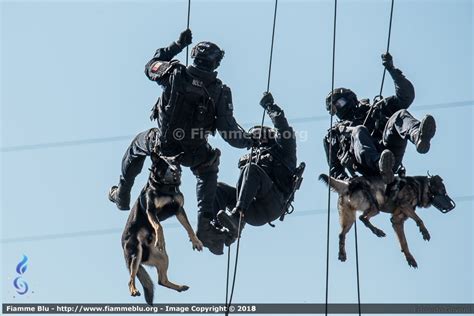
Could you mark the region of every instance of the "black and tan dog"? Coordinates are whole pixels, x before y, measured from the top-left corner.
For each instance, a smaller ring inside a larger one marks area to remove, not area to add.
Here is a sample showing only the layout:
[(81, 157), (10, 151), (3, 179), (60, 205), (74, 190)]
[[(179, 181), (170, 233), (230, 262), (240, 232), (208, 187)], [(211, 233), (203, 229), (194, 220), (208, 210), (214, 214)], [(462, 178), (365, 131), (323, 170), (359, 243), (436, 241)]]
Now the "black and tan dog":
[(384, 237), (385, 233), (370, 222), (370, 218), (376, 215), (381, 211), (392, 214), (391, 221), (400, 243), (402, 252), (404, 253), (409, 265), (416, 268), (417, 263), (409, 250), (404, 231), (404, 223), (408, 217), (413, 219), (419, 228), (424, 240), (430, 241), (430, 235), (422, 220), (415, 212), (416, 207), (426, 208), (432, 205), (444, 213), (448, 212), (455, 207), (455, 203), (447, 194), (442, 178), (438, 176), (397, 177), (393, 183), (386, 185), (381, 178), (371, 178), (359, 177), (346, 181), (338, 180), (323, 174), (319, 178), (339, 194), (338, 207), (341, 229), (339, 236), (339, 260), (346, 261), (345, 236), (351, 228), (356, 219), (356, 210), (364, 212), (359, 218), (377, 237)]
[(153, 304), (154, 288), (152, 280), (142, 265), (154, 266), (157, 270), (159, 284), (177, 291), (186, 291), (189, 287), (185, 285), (178, 285), (168, 281), (167, 272), (169, 262), (165, 247), (163, 229), (160, 222), (174, 215), (185, 229), (192, 243), (193, 249), (202, 250), (203, 246), (201, 242), (197, 237), (190, 224), (183, 208), (184, 200), (183, 194), (178, 190), (181, 182), (181, 170), (176, 157), (168, 158), (152, 153), (152, 166), (148, 182), (141, 192), (139, 197), (132, 209), (122, 235), (122, 245), (127, 266), (130, 272), (129, 289), (131, 296), (141, 295), (135, 284), (135, 277), (137, 276), (144, 289), (145, 299), (148, 304)]

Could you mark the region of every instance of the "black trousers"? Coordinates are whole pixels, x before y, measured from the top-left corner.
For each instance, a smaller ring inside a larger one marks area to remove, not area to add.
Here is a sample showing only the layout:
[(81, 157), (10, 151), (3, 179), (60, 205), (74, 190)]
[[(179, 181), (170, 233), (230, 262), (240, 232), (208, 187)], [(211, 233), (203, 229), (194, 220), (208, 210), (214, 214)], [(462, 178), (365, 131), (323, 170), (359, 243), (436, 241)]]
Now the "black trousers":
[[(216, 192), (219, 161), (219, 154), (207, 143), (189, 151), (184, 151), (181, 161), (182, 166), (190, 167), (197, 179), (196, 192), (198, 204), (198, 212), (209, 213), (214, 213), (214, 203)], [(131, 191), (135, 178), (142, 170), (146, 157), (149, 156), (157, 144), (156, 132), (157, 128), (152, 128), (137, 135), (127, 149), (122, 160), (122, 174), (120, 178), (120, 184), (122, 188)], [(180, 154), (178, 152), (173, 154)]]
[(244, 211), (244, 221), (253, 226), (260, 226), (275, 220), (281, 216), (287, 210), (283, 210), (285, 200), (283, 195), (276, 186), (264, 170), (256, 164), (252, 163), (247, 165), (241, 169), (241, 173), (237, 185), (237, 200), (236, 207)]
[(351, 127), (351, 145), (354, 156), (357, 162), (361, 167), (361, 172), (365, 175), (371, 175), (378, 174), (378, 162), (382, 150), (387, 149), (391, 150), (395, 157), (395, 161), (394, 172), (399, 167), (403, 160), (404, 153), (405, 153), (408, 140), (415, 143), (415, 135), (419, 132), (420, 122), (407, 111), (403, 109), (396, 112), (390, 117), (384, 129), (382, 140), (374, 139), (370, 134), (367, 128), (363, 126)]

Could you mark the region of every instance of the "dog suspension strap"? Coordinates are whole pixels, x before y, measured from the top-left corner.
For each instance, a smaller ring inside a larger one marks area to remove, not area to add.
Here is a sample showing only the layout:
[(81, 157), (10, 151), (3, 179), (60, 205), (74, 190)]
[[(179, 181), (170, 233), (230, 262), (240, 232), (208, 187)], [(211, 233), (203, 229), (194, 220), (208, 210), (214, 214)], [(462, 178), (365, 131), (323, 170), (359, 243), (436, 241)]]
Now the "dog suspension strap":
[[(236, 253), (233, 278), (232, 285), (230, 293), (229, 301), (227, 301), (227, 296), (229, 284), (229, 272), (227, 272), (226, 293), (226, 315), (230, 314), (229, 313), (229, 309), (231, 305), (235, 286), (237, 266), (238, 264), (238, 259), (240, 244), (240, 233), (242, 222), (242, 213), (239, 217), (238, 234), (237, 238)], [(270, 52), (268, 72), (267, 85), (266, 92), (268, 93), (270, 88), (270, 84), (272, 64), (275, 32), (277, 12), (278, 0), (275, 0), (272, 33), (271, 45)], [(244, 183), (246, 183), (248, 179), (248, 175), (250, 166), (252, 162), (252, 158), (254, 149), (254, 146), (252, 146), (247, 165), (248, 165), (245, 171)], [(265, 108), (263, 112), (261, 124), (261, 129), (262, 131), (264, 123), (265, 115)], [(230, 249), (228, 253), (227, 271), (229, 271), (230, 259)], [(259, 139), (260, 143), (263, 135), (264, 133), (260, 132)], [(257, 163), (259, 159), (259, 155), (257, 161)]]
[[(190, 23), (190, 16), (191, 0), (188, 0), (187, 9), (187, 29), (189, 29)], [(186, 46), (186, 67), (188, 66), (189, 52), (189, 46), (190, 45)]]
[[(330, 185), (328, 186), (327, 207), (327, 229), (326, 260), (326, 272), (325, 305), (325, 315), (328, 316), (328, 305), (329, 283), (329, 257), (330, 253), (329, 249), (330, 239), (330, 214), (331, 196)], [(331, 92), (334, 91), (335, 67), (336, 36), (337, 14), (337, 0), (334, 0), (334, 7), (333, 30), (332, 57), (332, 63), (331, 86)], [(332, 156), (332, 142), (334, 137), (332, 128), (333, 122), (333, 118), (334, 114), (330, 110), (330, 120), (329, 133), (330, 143), (328, 153), (329, 157), (329, 168), (328, 175), (331, 176), (332, 162), (331, 158)], [(331, 93), (331, 104), (333, 104), (333, 93)]]

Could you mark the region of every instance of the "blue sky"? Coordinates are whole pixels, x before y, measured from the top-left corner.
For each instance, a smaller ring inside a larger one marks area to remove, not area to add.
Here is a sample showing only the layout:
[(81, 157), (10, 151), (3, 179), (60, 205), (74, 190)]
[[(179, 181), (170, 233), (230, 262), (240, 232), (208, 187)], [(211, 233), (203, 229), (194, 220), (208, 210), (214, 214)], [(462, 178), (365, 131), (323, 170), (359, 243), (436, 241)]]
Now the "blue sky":
[[(84, 302), (143, 303), (143, 298), (130, 298), (127, 287), (128, 277), (120, 245), (120, 234), (129, 213), (118, 211), (106, 198), (107, 188), (118, 180), (122, 154), (135, 134), (154, 125), (148, 118), (150, 109), (161, 90), (144, 76), (143, 67), (156, 49), (175, 40), (186, 25), (186, 1), (1, 1), (1, 226), (2, 302)], [(391, 48), (395, 63), (413, 83), (416, 89), (416, 98), (409, 110), (418, 118), (430, 111), (437, 119), (438, 131), (428, 155), (418, 155), (412, 145), (407, 151), (405, 163), (410, 175), (439, 174), (444, 178), (450, 196), (457, 199), (457, 209), (445, 216), (433, 208), (418, 210), (433, 238), (429, 243), (423, 241), (413, 221), (406, 223), (406, 231), (410, 248), (419, 265), (418, 271), (408, 268), (386, 214), (380, 215), (373, 221), (388, 234), (381, 240), (359, 224), (359, 246), (362, 303), (474, 303), (473, 244), (473, 62), (473, 4), (470, 0), (429, 1), (397, 0), (395, 4)], [(279, 0), (271, 90), (293, 125), (303, 136), (298, 143), (298, 159), (307, 163), (305, 182), (296, 197), (296, 212), (276, 227), (246, 227), (243, 238), (234, 302), (324, 302), (326, 239), (326, 187), (316, 179), (318, 174), (328, 171), (321, 142), (329, 124), (323, 101), (331, 87), (332, 1), (299, 1)], [(192, 0), (191, 25), (195, 43), (202, 40), (214, 41), (227, 52), (218, 73), (220, 77), (232, 89), (236, 119), (245, 127), (250, 127), (262, 117), (258, 101), (265, 90), (273, 13), (273, 1), (210, 1)], [(360, 97), (372, 97), (378, 93), (383, 69), (379, 58), (386, 46), (390, 1), (348, 1), (339, 1), (337, 30), (336, 85), (352, 88)], [(220, 302), (224, 300), (226, 257), (192, 251), (184, 230), (171, 218), (164, 226), (170, 262), (169, 279), (191, 286), (189, 292), (179, 293), (159, 287), (155, 295), (156, 302)], [(338, 218), (334, 208), (331, 218), (330, 271), (330, 302), (356, 302), (353, 232), (347, 242), (348, 262), (340, 263), (337, 259)], [(219, 180), (234, 184), (238, 178), (237, 159), (244, 151), (232, 148), (217, 137), (209, 141), (223, 151)], [(24, 253), (29, 256), (29, 266), (25, 276), (33, 292), (20, 298), (12, 286), (16, 265)], [(186, 169), (182, 189), (186, 198), (186, 211), (194, 224), (196, 216), (195, 179)], [(33, 149), (16, 147), (58, 142), (64, 145)], [(135, 183), (134, 198), (148, 177), (145, 171)], [(95, 139), (95, 143), (65, 146), (63, 142), (84, 140)], [(388, 76), (383, 95), (394, 94), (393, 84)], [(324, 119), (299, 120), (315, 117)]]

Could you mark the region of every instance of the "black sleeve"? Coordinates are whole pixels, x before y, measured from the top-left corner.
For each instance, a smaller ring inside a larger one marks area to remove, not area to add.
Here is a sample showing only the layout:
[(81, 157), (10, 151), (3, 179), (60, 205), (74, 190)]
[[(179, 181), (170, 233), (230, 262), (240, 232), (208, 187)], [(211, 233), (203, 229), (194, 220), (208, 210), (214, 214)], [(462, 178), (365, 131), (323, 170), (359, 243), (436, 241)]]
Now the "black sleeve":
[[(327, 163), (331, 165), (330, 174), (333, 178), (340, 179), (348, 179), (349, 177), (345, 171), (345, 168), (341, 164), (339, 160), (337, 155), (339, 148), (339, 141), (336, 133), (337, 131), (333, 128), (332, 143), (331, 141), (330, 132), (325, 136), (323, 140), (323, 145), (326, 153)], [(331, 156), (329, 156), (329, 149), (331, 145)]]
[(145, 66), (145, 73), (149, 80), (154, 81), (161, 85), (165, 85), (168, 80), (169, 75), (174, 67), (180, 63), (177, 61), (171, 61), (182, 50), (180, 46), (174, 42), (167, 47), (157, 49), (153, 57), (147, 63)]
[(175, 42), (173, 42), (167, 47), (157, 49), (153, 57), (153, 60), (166, 61), (170, 61), (178, 54), (182, 51), (182, 48)]
[(266, 111), (272, 122), (274, 127), (277, 131), (276, 140), (281, 149), (283, 154), (287, 157), (287, 159), (296, 165), (296, 138), (295, 133), (293, 129), (289, 124), (283, 111), (278, 105), (274, 104), (269, 106)]
[(223, 139), (232, 146), (238, 148), (249, 148), (253, 145), (249, 135), (239, 126), (235, 119), (233, 115), (233, 107), (231, 89), (224, 85), (222, 91), (218, 101), (216, 105), (216, 127), (220, 134)]
[(407, 79), (399, 69), (395, 68), (391, 70), (388, 70), (394, 82), (395, 88), (395, 95), (385, 98), (382, 110), (385, 115), (389, 117), (399, 110), (403, 109), (407, 109), (412, 103), (415, 97), (414, 87), (411, 82)]

